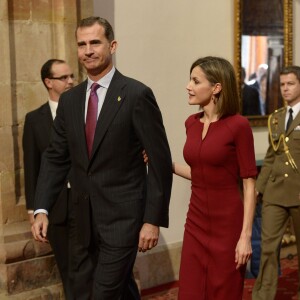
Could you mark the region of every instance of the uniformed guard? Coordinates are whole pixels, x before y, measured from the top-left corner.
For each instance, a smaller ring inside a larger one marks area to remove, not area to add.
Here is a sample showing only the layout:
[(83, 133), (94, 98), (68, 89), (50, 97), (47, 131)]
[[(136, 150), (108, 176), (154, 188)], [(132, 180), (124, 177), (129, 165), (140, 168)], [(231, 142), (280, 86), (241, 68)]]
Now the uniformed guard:
[[(262, 168), (257, 180), (256, 187), (257, 193), (263, 195), (262, 200), (262, 222), (261, 245), (261, 256), (259, 273), (252, 294), (252, 300), (270, 300), (275, 299), (278, 279), (278, 256), (283, 235), (286, 229), (289, 217), (292, 219), (296, 238), (298, 257), (298, 264), (300, 263), (300, 201), (299, 197), (300, 187), (300, 110), (300, 67), (296, 66), (291, 66), (283, 69), (280, 74), (280, 87), (282, 96), (286, 102), (286, 106), (277, 110), (269, 116), (268, 122), (269, 138), (269, 147), (266, 154)], [(300, 300), (300, 293), (298, 288), (298, 299)], [(300, 269), (298, 265), (298, 273)]]

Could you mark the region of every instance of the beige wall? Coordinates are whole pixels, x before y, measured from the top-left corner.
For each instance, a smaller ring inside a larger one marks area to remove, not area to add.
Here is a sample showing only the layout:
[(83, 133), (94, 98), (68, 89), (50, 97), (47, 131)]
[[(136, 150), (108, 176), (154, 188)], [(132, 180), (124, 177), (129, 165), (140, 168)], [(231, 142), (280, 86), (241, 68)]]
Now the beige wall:
[[(234, 51), (233, 42), (233, 0), (220, 0), (208, 1), (190, 0), (186, 1), (174, 0), (153, 0), (149, 1), (133, 0), (102, 0), (104, 1), (94, 0), (94, 6), (95, 14), (105, 17), (113, 24), (119, 45), (116, 56), (116, 67), (125, 74), (140, 80), (152, 88), (156, 96), (163, 115), (173, 157), (173, 160), (184, 162), (182, 155), (182, 150), (185, 140), (185, 133), (184, 122), (187, 116), (197, 111), (197, 107), (188, 107), (187, 102), (187, 94), (185, 89), (189, 76), (189, 67), (196, 58), (206, 55), (215, 55), (222, 56), (233, 62)], [(190, 189), (190, 183), (175, 176), (170, 209), (170, 229), (162, 229), (161, 244), (170, 244), (182, 240), (185, 217), (189, 199)], [(267, 146), (267, 128), (254, 128), (255, 147), (257, 155), (265, 153)], [(300, 0), (295, 0), (294, 5), (294, 49), (300, 49), (300, 39), (295, 38), (299, 36), (300, 20)], [(300, 65), (300, 51), (294, 50), (294, 63)]]

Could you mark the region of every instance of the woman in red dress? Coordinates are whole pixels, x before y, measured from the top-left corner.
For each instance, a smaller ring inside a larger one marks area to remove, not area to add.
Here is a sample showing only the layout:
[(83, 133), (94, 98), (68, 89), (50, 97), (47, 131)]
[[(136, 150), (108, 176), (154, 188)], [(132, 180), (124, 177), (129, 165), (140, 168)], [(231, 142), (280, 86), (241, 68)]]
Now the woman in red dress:
[[(187, 87), (190, 105), (199, 105), (202, 111), (187, 118), (185, 125), (187, 137), (184, 149), (184, 157), (188, 165), (173, 164), (174, 173), (191, 180), (191, 197), (185, 227), (179, 281), (179, 300), (242, 300), (243, 286), (246, 265), (252, 253), (251, 244), (252, 225), (255, 206), (255, 178), (257, 174), (255, 159), (253, 137), (248, 120), (239, 114), (239, 100), (236, 80), (233, 67), (227, 60), (217, 57), (205, 57), (199, 59), (191, 66), (190, 75), (190, 80)], [(243, 183), (243, 194), (239, 190), (239, 182), (240, 177)]]

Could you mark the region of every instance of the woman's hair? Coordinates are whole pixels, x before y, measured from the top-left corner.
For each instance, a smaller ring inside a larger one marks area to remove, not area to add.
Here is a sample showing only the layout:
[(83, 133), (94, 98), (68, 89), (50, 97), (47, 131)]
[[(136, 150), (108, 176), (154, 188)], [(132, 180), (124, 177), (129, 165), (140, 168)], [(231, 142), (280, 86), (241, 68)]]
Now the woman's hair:
[(235, 76), (235, 72), (232, 65), (225, 59), (220, 57), (207, 56), (207, 57), (200, 58), (193, 63), (190, 69), (190, 74), (196, 66), (201, 68), (205, 75), (207, 80), (212, 84), (220, 83), (223, 89), (216, 95), (217, 101), (217, 112), (220, 117), (227, 115), (233, 115), (239, 113), (240, 109), (240, 102), (238, 90), (237, 85), (237, 81)]

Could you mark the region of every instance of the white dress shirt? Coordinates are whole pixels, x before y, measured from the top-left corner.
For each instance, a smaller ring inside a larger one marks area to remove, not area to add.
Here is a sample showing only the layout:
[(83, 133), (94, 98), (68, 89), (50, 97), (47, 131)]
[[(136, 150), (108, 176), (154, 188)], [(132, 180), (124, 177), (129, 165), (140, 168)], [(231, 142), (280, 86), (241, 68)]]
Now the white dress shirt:
[(50, 108), (53, 120), (55, 119), (56, 115), (56, 111), (58, 106), (58, 102), (56, 101), (54, 101), (50, 99), (48, 99), (48, 101)]
[[(115, 67), (113, 67), (110, 71), (109, 73), (108, 73), (98, 81), (96, 82), (101, 86), (97, 89), (98, 103), (98, 117), (102, 108), (107, 91), (113, 76), (115, 72)], [(87, 88), (86, 92), (85, 111), (85, 120), (86, 118), (87, 110), (89, 98), (91, 90), (91, 87), (94, 82), (89, 77), (88, 79)]]
[(300, 102), (296, 104), (292, 107), (291, 106), (287, 106), (286, 112), (285, 123), (285, 127), (286, 127), (289, 116), (290, 112), (289, 114), (289, 110), (291, 107), (293, 111), (292, 116), (293, 114), (293, 121), (298, 114), (300, 110)]
[[(110, 71), (109, 73), (108, 73), (98, 81), (96, 82), (101, 86), (97, 89), (98, 103), (98, 116), (99, 116), (101, 109), (103, 105), (106, 94), (111, 81), (113, 76), (115, 72), (115, 67), (113, 67)], [(88, 79), (87, 88), (86, 92), (85, 109), (85, 118), (86, 120), (86, 116), (89, 98), (91, 90), (91, 87), (94, 82), (89, 78)], [(54, 119), (56, 115), (56, 110), (59, 102), (55, 102), (49, 99), (49, 103), (53, 119)], [(34, 211), (34, 215), (38, 214), (39, 213), (44, 213), (48, 215), (48, 211), (44, 209), (38, 209)], [(70, 189), (70, 185), (68, 182), (68, 186)]]

